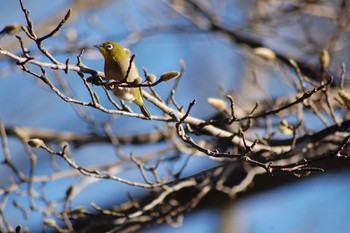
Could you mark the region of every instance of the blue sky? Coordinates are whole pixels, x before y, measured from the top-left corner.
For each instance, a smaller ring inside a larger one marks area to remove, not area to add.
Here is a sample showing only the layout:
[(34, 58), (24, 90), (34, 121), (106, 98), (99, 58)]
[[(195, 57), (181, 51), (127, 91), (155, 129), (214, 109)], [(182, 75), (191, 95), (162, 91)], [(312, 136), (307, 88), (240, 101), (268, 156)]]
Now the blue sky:
[[(163, 5), (156, 1), (140, 0), (134, 5), (125, 0), (112, 2), (98, 9), (90, 10), (69, 21), (60, 35), (47, 42), (45, 46), (61, 48), (66, 45), (62, 36), (68, 28), (77, 28), (80, 39), (79, 45), (93, 45), (108, 40), (120, 41), (131, 48), (137, 54), (136, 63), (139, 67), (143, 66), (158, 76), (163, 72), (171, 70), (179, 70), (179, 60), (184, 59), (186, 66), (186, 71), (176, 96), (178, 102), (186, 107), (193, 98), (197, 100), (197, 106), (204, 106), (208, 97), (217, 96), (219, 84), (228, 89), (233, 89), (239, 94), (247, 96), (255, 94), (245, 92), (244, 83), (241, 78), (247, 70), (245, 58), (241, 50), (221, 36), (202, 33), (181, 33), (175, 34), (170, 32), (152, 33), (135, 45), (125, 38), (129, 31), (128, 25), (137, 31), (152, 25), (152, 14), (164, 9)], [(174, 228), (164, 225), (143, 232), (219, 232), (224, 214), (229, 214), (232, 219), (232, 232), (252, 233), (269, 232), (341, 232), (346, 232), (350, 225), (346, 218), (350, 212), (348, 197), (350, 193), (348, 182), (350, 175), (348, 171), (336, 173), (330, 172), (271, 190), (241, 200), (234, 204), (230, 213), (219, 210), (202, 210), (186, 215), (182, 227)], [(31, 77), (17, 71), (5, 77), (0, 77), (0, 117), (5, 124), (12, 126), (28, 126), (82, 132), (91, 132), (91, 128), (79, 118), (70, 105), (64, 102)], [(141, 195), (142, 191), (103, 180), (72, 201), (77, 205), (87, 205), (93, 201), (103, 206), (108, 206), (108, 199), (101, 199), (101, 192), (117, 192), (123, 188), (123, 194), (118, 197), (123, 201), (127, 189), (130, 188), (136, 196)], [(87, 165), (114, 162), (114, 150), (108, 145), (93, 145), (75, 150), (74, 157), (79, 163)], [(42, 0), (24, 1), (31, 14), (34, 21), (39, 24), (59, 9), (64, 12), (70, 1), (51, 0), (49, 4)], [(113, 124), (119, 136), (141, 132), (146, 132), (163, 123), (146, 123), (140, 120), (120, 117)], [(0, 27), (12, 23), (24, 23), (24, 18), (17, 1), (5, 0), (0, 10)], [(14, 225), (18, 222), (33, 229), (38, 226), (41, 216), (32, 213), (27, 221), (9, 204), (4, 212), (14, 217), (10, 220)], [(63, 198), (66, 188), (72, 183), (72, 179), (62, 179), (49, 185), (48, 194), (50, 199)], [(87, 51), (82, 60), (86, 65), (99, 70), (103, 69), (103, 59), (98, 53), (92, 49)], [(23, 158), (23, 149), (17, 141), (10, 139), (10, 146), (15, 164), (25, 168), (27, 163)], [(74, 88), (75, 93), (82, 98), (88, 98), (88, 94), (81, 82), (74, 73), (66, 78)], [(190, 174), (212, 165), (213, 161), (201, 160), (196, 158), (185, 172)], [(41, 153), (39, 164), (36, 174), (45, 174), (52, 171), (45, 153)], [(278, 88), (277, 82), (266, 80), (263, 85), (275, 95), (280, 95), (291, 90)], [(195, 107), (191, 113), (195, 116), (207, 117), (214, 113), (215, 109)], [(88, 110), (101, 124), (111, 117), (96, 110)], [(162, 96), (167, 96), (173, 84), (165, 83), (161, 88), (157, 89)], [(143, 154), (144, 148), (125, 147), (125, 153)], [(18, 200), (22, 205), (28, 204), (25, 198), (13, 193), (8, 201)], [(237, 23), (241, 22), (244, 15), (238, 14), (234, 17), (226, 11), (226, 17)], [(0, 42), (5, 47), (15, 37), (4, 37)], [(0, 70), (9, 66), (6, 62), (0, 60)], [(0, 186), (7, 183), (6, 177), (1, 177)], [(59, 60), (65, 61), (67, 54), (57, 56)], [(179, 19), (176, 24), (185, 26), (185, 21)], [(58, 159), (59, 166), (67, 168), (66, 164)], [(5, 167), (0, 167), (2, 174), (8, 172)], [(134, 174), (136, 171), (128, 171), (121, 175)], [(156, 108), (149, 106), (151, 112), (157, 112)], [(160, 7), (148, 9), (151, 4)], [(74, 54), (70, 62), (76, 62)], [(92, 21), (96, 22), (92, 26), (87, 22)], [(45, 12), (41, 9), (45, 2)], [(141, 178), (135, 174), (135, 180)], [(1, 150), (0, 157), (4, 157)]]

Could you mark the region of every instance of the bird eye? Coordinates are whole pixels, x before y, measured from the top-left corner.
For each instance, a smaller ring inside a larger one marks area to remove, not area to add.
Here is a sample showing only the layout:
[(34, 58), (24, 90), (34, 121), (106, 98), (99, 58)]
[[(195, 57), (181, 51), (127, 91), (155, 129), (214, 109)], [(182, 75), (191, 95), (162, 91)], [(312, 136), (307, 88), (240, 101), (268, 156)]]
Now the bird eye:
[(113, 45), (111, 44), (107, 44), (106, 47), (107, 50), (112, 50), (113, 49)]

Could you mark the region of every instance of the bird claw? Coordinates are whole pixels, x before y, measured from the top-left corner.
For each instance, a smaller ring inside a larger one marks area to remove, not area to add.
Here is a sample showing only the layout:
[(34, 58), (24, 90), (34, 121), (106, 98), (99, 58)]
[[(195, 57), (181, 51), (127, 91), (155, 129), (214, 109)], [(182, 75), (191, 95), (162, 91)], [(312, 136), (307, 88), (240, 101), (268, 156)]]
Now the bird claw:
[(92, 76), (90, 77), (89, 77), (85, 80), (88, 82), (93, 84), (94, 85), (102, 85), (103, 83), (103, 81), (101, 77), (96, 76)]
[(111, 80), (107, 81), (107, 82), (106, 86), (109, 90), (114, 89), (115, 81), (114, 80)]

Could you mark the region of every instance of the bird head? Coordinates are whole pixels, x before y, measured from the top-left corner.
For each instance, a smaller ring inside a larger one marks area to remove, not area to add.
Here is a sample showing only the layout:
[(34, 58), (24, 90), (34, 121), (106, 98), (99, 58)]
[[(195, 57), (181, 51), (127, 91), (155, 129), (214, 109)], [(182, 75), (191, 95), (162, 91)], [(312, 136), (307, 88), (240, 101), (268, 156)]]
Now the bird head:
[(99, 49), (99, 50), (106, 60), (110, 60), (111, 59), (118, 62), (123, 61), (123, 60), (128, 58), (128, 54), (124, 48), (120, 45), (114, 42), (106, 42), (99, 45), (95, 45), (93, 46)]

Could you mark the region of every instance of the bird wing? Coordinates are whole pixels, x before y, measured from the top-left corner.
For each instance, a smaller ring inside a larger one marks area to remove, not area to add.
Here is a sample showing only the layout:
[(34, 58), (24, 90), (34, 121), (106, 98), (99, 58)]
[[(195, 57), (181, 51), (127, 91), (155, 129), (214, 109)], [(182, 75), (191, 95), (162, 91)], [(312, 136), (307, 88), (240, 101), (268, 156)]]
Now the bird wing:
[[(140, 77), (138, 71), (137, 66), (136, 68), (134, 61), (131, 66), (130, 71), (128, 75), (127, 81), (129, 82), (133, 82), (137, 77)], [(126, 60), (122, 61), (120, 65), (121, 65), (124, 74), (124, 78), (125, 77), (129, 68), (130, 64), (130, 59), (124, 59)]]

